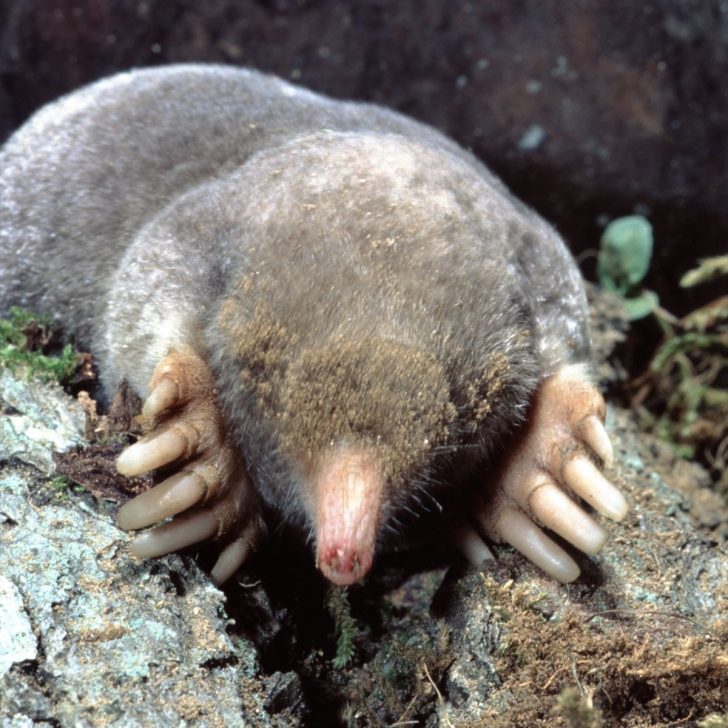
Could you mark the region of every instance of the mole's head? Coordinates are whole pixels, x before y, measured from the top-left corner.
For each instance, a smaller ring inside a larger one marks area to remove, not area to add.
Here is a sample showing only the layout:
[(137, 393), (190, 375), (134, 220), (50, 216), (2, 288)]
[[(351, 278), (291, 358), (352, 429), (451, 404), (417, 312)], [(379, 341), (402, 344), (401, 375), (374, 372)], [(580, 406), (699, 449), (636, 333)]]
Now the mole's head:
[(219, 399), (262, 498), (287, 521), (308, 524), (315, 536), (318, 566), (336, 584), (351, 584), (370, 569), (377, 538), (390, 517), (433, 473), (441, 454), (474, 440), (488, 449), (518, 417), (534, 384), (532, 343), (521, 302), (523, 295), (503, 269), (509, 249), (498, 229), (499, 209), (469, 164), (397, 136), (321, 133), (263, 154), (219, 186), (216, 219), (226, 255), (219, 260), (220, 283), (207, 334), (208, 356), (217, 378)]
[(262, 498), (288, 522), (302, 524), (315, 537), (317, 565), (328, 579), (341, 586), (357, 582), (369, 572), (380, 536), (400, 510), (417, 499), (418, 489), (429, 487), (466, 442), (486, 453), (495, 438), (513, 422), (527, 397), (513, 382), (513, 369), (502, 352), (484, 357), (477, 368), (463, 374), (461, 359), (444, 359), (419, 347), (382, 336), (333, 333), (320, 343), (304, 344), (284, 325), (262, 316), (248, 321), (231, 340), (236, 341), (235, 366), (230, 367), (230, 358), (217, 367), (218, 396)]

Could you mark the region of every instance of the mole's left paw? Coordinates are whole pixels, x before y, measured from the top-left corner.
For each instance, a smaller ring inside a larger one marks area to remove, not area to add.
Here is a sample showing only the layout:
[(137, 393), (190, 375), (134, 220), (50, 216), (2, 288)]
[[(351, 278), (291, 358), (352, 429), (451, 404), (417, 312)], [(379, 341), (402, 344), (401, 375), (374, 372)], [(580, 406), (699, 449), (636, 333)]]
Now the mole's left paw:
[(160, 556), (210, 538), (220, 541), (224, 546), (211, 574), (216, 583), (222, 583), (237, 570), (263, 531), (257, 495), (247, 476), (242, 458), (228, 434), (216, 401), (212, 377), (204, 361), (191, 350), (171, 353), (158, 364), (150, 383), (150, 394), (144, 404), (142, 415), (152, 422), (152, 431), (148, 436), (126, 449), (117, 460), (117, 469), (122, 475), (133, 476), (163, 467), (175, 469), (166, 480), (125, 504), (119, 511), (118, 524), (125, 530), (140, 529), (171, 517), (169, 521), (136, 538), (131, 545), (131, 553), (140, 559)]
[[(541, 530), (540, 525), (547, 527), (586, 554), (596, 554), (607, 540), (607, 532), (577, 504), (576, 494), (608, 518), (619, 521), (625, 516), (628, 506), (623, 496), (602, 474), (594, 462), (596, 456), (608, 465), (613, 459), (612, 447), (603, 424), (605, 408), (603, 398), (588, 380), (580, 366), (566, 366), (542, 383), (536, 393), (527, 424), (517, 443), (506, 455), (491, 484), (497, 489), (493, 496), (479, 503), (477, 517), (492, 540), (510, 544), (547, 573), (562, 582), (573, 581), (579, 574), (579, 568), (573, 559)], [(471, 541), (478, 537), (470, 533), (470, 554), (482, 552)]]

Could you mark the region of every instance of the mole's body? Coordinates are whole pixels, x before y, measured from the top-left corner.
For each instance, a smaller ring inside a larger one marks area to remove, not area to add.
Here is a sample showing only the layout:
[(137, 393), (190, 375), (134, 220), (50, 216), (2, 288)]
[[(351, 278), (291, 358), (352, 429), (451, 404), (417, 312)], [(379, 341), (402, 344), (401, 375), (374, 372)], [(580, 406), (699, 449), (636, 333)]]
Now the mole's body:
[[(118, 468), (128, 475), (179, 462), (177, 474), (121, 509), (120, 522), (126, 528), (144, 527), (171, 515), (175, 519), (136, 540), (137, 555), (157, 555), (210, 536), (225, 546), (213, 575), (223, 580), (239, 565), (260, 530), (258, 498), (315, 533), (318, 564), (331, 580), (348, 584), (366, 573), (387, 521), (421, 489), (446, 485), (449, 463), (463, 455), (484, 485), (477, 509), (482, 528), (492, 538), (509, 541), (556, 577), (567, 581), (578, 573), (573, 560), (532, 522), (544, 523), (590, 554), (602, 546), (605, 532), (566, 495), (572, 489), (609, 517), (622, 517), (625, 502), (591, 462), (590, 450), (607, 459), (610, 446), (600, 422), (604, 405), (585, 375), (590, 350), (586, 306), (578, 270), (555, 231), (509, 194), (478, 161), (436, 131), (378, 107), (330, 100), (251, 71), (213, 66), (174, 66), (119, 75), (76, 92), (43, 109), (12, 137), (0, 154), (0, 304), (53, 313), (95, 352), (108, 391), (123, 377), (146, 399), (145, 414), (156, 421), (152, 436), (123, 453)], [(478, 540), (471, 532), (461, 540), (467, 553), (478, 553)]]

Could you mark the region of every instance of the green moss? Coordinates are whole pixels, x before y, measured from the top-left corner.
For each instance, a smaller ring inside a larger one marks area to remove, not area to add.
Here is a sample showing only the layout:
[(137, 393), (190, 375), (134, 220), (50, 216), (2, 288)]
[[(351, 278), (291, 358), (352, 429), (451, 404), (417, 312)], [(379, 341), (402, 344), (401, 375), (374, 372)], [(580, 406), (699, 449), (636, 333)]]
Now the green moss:
[(68, 498), (70, 493), (75, 493), (84, 492), (83, 488), (68, 477), (61, 475), (56, 475), (47, 482), (47, 486), (54, 494), (58, 501), (65, 502)]
[(55, 491), (62, 492), (68, 491), (73, 485), (73, 483), (67, 476), (59, 475), (52, 478), (48, 481), (48, 487)]
[(347, 590), (331, 586), (329, 590), (327, 600), (327, 607), (334, 620), (336, 635), (336, 654), (332, 662), (333, 667), (338, 670), (344, 669), (352, 660), (354, 653), (354, 640), (358, 633), (356, 621), (352, 616), (348, 597)]
[(12, 307), (7, 318), (0, 318), (0, 367), (5, 367), (14, 372), (45, 381), (57, 381), (63, 384), (71, 380), (77, 368), (77, 357), (71, 345), (66, 344), (56, 356), (44, 352), (53, 338), (49, 319), (26, 311), (17, 307)]

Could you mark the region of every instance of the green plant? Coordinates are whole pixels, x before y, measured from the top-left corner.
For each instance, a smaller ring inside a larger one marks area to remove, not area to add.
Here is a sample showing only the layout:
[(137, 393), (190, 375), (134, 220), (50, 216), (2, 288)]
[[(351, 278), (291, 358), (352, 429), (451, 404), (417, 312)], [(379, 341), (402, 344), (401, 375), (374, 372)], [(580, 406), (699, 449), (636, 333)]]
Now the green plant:
[(333, 667), (338, 670), (345, 668), (352, 660), (354, 653), (354, 640), (358, 633), (356, 621), (351, 614), (351, 610), (349, 602), (347, 589), (331, 586), (328, 592), (327, 599), (327, 608), (334, 620), (336, 636), (336, 654), (332, 662)]
[[(657, 320), (664, 332), (664, 339), (653, 356), (645, 373), (634, 382), (635, 393), (631, 403), (641, 411), (645, 423), (660, 436), (673, 444), (680, 455), (691, 458), (700, 455), (722, 480), (720, 487), (728, 488), (726, 472), (728, 461), (728, 391), (724, 388), (728, 375), (728, 296), (722, 296), (679, 319), (656, 310)], [(681, 287), (689, 287), (728, 273), (728, 255), (706, 260), (683, 276), (680, 283)]]
[(73, 376), (77, 367), (77, 357), (70, 343), (62, 347), (57, 355), (51, 355), (55, 337), (48, 319), (29, 312), (17, 307), (12, 307), (7, 318), (0, 318), (0, 365), (16, 372), (23, 372), (30, 376), (46, 381), (68, 382)]
[[(641, 415), (643, 426), (672, 444), (679, 456), (690, 458), (699, 457), (719, 475), (719, 488), (728, 491), (728, 393), (725, 388), (728, 347), (728, 296), (723, 296), (679, 319), (660, 307), (657, 295), (643, 286), (642, 282), (649, 268), (653, 247), (653, 235), (650, 223), (641, 215), (615, 219), (606, 227), (601, 239), (597, 265), (598, 278), (602, 287), (620, 296), (624, 302), (630, 319), (636, 320), (652, 314), (664, 333), (664, 339), (652, 357), (645, 373), (633, 381), (632, 405)], [(690, 287), (728, 274), (728, 256), (718, 256), (701, 262), (698, 267), (686, 273), (679, 282), (682, 287)]]
[(597, 262), (597, 274), (601, 287), (615, 293), (623, 299), (631, 320), (643, 318), (656, 310), (658, 298), (654, 292), (643, 288), (642, 282), (649, 268), (653, 247), (653, 236), (651, 224), (643, 217), (637, 215), (615, 219), (605, 229), (601, 239)]
[(84, 488), (65, 475), (56, 475), (47, 482), (47, 487), (62, 501), (66, 501), (71, 493), (78, 494), (84, 492)]

